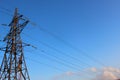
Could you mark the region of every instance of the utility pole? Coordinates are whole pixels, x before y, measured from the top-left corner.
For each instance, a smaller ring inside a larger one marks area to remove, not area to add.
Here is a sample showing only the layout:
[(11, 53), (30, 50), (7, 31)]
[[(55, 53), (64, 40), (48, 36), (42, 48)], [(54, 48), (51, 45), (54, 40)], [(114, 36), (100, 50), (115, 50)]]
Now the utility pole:
[(14, 16), (10, 24), (9, 23), (10, 30), (6, 37), (5, 37), (3, 41), (6, 42), (7, 46), (6, 44), (6, 47), (2, 48), (1, 50), (5, 51), (4, 55), (0, 69), (0, 80), (30, 80), (30, 79), (26, 65), (25, 59), (23, 51), (23, 45), (20, 34), (21, 34), (21, 33), (24, 28), (29, 22), (29, 20), (26, 20), (23, 16), (23, 15), (18, 14), (18, 10), (16, 7), (15, 11)]

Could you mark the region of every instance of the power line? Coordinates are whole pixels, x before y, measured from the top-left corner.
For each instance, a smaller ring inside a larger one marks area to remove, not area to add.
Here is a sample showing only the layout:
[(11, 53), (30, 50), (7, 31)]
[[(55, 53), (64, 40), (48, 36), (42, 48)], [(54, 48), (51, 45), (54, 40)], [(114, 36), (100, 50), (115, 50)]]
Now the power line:
[[(64, 60), (62, 60), (55, 56), (51, 55), (47, 54), (44, 50), (42, 50), (37, 47), (37, 49), (42, 53), (35, 53), (39, 55), (38, 56), (42, 57), (40, 56), (43, 55), (42, 58), (44, 55), (44, 58), (49, 60), (55, 62), (59, 63), (66, 67), (77, 70), (78, 71), (86, 72), (76, 67), (73, 67), (76, 65), (69, 63), (68, 63)], [(27, 49), (27, 52), (31, 53), (33, 51), (28, 51)], [(50, 57), (52, 56), (52, 58)]]
[(5, 10), (7, 12), (13, 12), (9, 9), (5, 8), (1, 6), (0, 5), (1, 8), (0, 9)]
[[(76, 50), (79, 52), (81, 51), (77, 48), (73, 46), (72, 45), (61, 38), (52, 33), (45, 29), (41, 27), (36, 25), (39, 29), (45, 32), (46, 32), (55, 38), (63, 42), (63, 43)], [(5, 11), (9, 12), (11, 10), (3, 8), (1, 9), (5, 9)], [(84, 53), (84, 55), (88, 57), (88, 58), (92, 57)], [(75, 59), (74, 57), (67, 55), (69, 54), (63, 54), (65, 55)], [(96, 59), (93, 58), (91, 59), (98, 62)], [(50, 47), (52, 48), (57, 51), (59, 50), (54, 49), (56, 48)], [(43, 44), (45, 45), (51, 47), (49, 45)], [(61, 52), (60, 50), (59, 52)], [(62, 51), (62, 53), (63, 53), (63, 52)], [(100, 63), (100, 62), (99, 61), (99, 63)]]
[(7, 15), (12, 17), (13, 15), (5, 11), (1, 10), (0, 11), (0, 12)]
[[(70, 63), (69, 62), (67, 66), (66, 64), (67, 62), (63, 60), (59, 59), (59, 58), (52, 55), (47, 54), (44, 50), (40, 49), (37, 47), (37, 48), (41, 53), (37, 53), (41, 58), (41, 54), (42, 52), (42, 56), (43, 55), (45, 59), (51, 60), (51, 61), (59, 63), (66, 67), (71, 68), (77, 70), (81, 72), (84, 72), (90, 76), (92, 76), (88, 73), (87, 72), (87, 71), (82, 70), (75, 67), (73, 66), (75, 65), (69, 66), (72, 64)], [(54, 57), (56, 59), (51, 58), (50, 56)], [(33, 51), (27, 51), (31, 53)], [(65, 63), (64, 64), (64, 62), (65, 62)], [(96, 73), (96, 72), (95, 71), (95, 73)]]
[[(87, 71), (84, 71), (76, 67), (74, 67), (76, 65), (72, 64), (69, 62), (69, 63), (67, 63), (68, 62), (62, 59), (62, 60), (58, 57), (53, 55), (48, 54), (43, 50), (37, 47), (37, 48), (41, 53), (37, 53), (41, 57), (40, 55), (43, 55), (45, 59), (51, 60), (51, 61), (56, 62), (62, 64), (64, 66), (72, 69), (78, 70), (78, 71), (84, 72), (90, 76), (91, 75), (89, 73), (87, 73)], [(30, 53), (33, 51), (30, 51)], [(53, 57), (52, 59), (51, 57)], [(66, 65), (66, 63), (68, 64)], [(50, 56), (52, 56), (50, 57)], [(53, 59), (54, 58), (54, 59)], [(96, 72), (95, 72), (96, 73)]]
[(58, 61), (57, 60), (57, 62), (58, 62)]
[[(80, 53), (93, 61), (97, 63), (98, 63), (104, 67), (106, 65), (104, 64), (100, 61), (99, 61), (95, 58), (82, 51), (68, 42), (64, 40), (60, 37), (45, 29), (33, 22), (31, 20), (30, 23), (31, 21), (33, 25), (34, 23), (34, 26), (38, 27), (38, 29), (42, 31), (47, 33), (56, 39), (62, 42), (69, 47), (75, 50), (79, 53)], [(7, 10), (8, 12), (8, 9)]]
[(27, 59), (35, 63), (37, 63), (41, 65), (44, 65), (45, 67), (52, 68), (58, 71), (63, 71), (63, 72), (65, 71), (61, 69), (54, 66), (53, 68), (51, 65), (50, 65), (39, 61), (31, 58), (25, 57)]
[[(28, 57), (25, 57), (26, 59), (35, 63), (40, 64), (46, 66), (44, 67), (52, 68), (58, 71), (63, 71), (63, 72), (65, 71), (61, 69), (54, 66), (53, 67), (50, 65), (39, 61)], [(4, 56), (0, 56), (1, 57), (2, 57)]]
[[(39, 40), (39, 41), (31, 37), (31, 36), (24, 33), (23, 33), (25, 36), (35, 41), (40, 43), (53, 50), (59, 53), (64, 55), (65, 56), (70, 58), (71, 59), (76, 61), (80, 61), (80, 60), (75, 57), (72, 56), (67, 54), (67, 53), (62, 52), (62, 51), (55, 48), (47, 44), (42, 42), (42, 41)], [(83, 63), (85, 65), (90, 66), (90, 65), (81, 61), (80, 63), (80, 64)]]
[[(57, 58), (53, 57), (53, 58), (49, 57), (50, 55), (46, 54), (44, 51), (41, 51), (42, 53), (35, 53), (38, 54), (40, 56), (40, 55), (43, 55), (45, 57), (45, 59), (51, 60), (52, 61), (56, 62), (56, 63), (59, 63), (62, 64), (64, 66), (72, 69), (79, 70), (79, 69), (68, 63), (65, 63), (65, 61), (64, 62), (60, 60), (58, 60)], [(40, 51), (40, 50), (39, 50)]]
[[(82, 72), (80, 73), (84, 72), (88, 75), (91, 76), (91, 74), (87, 73), (87, 71), (82, 70), (70, 65), (70, 64), (63, 63), (65, 62), (64, 60), (64, 62), (60, 60), (54, 59), (50, 57), (46, 54), (44, 54), (45, 52), (41, 50), (38, 51), (42, 52), (42, 54), (44, 57), (44, 58), (58, 63), (68, 68), (69, 68)], [(37, 54), (41, 57), (41, 54), (38, 53)], [(31, 54), (31, 51), (30, 52)]]
[[(50, 59), (48, 60), (52, 60), (56, 62), (57, 62), (66, 66), (69, 66), (70, 68), (77, 69), (78, 71), (78, 69), (72, 66), (68, 65), (66, 65), (66, 64), (62, 62), (57, 60), (58, 57), (56, 57), (52, 55), (52, 56), (56, 58), (56, 59), (51, 58), (47, 57), (48, 58)], [(67, 54), (65, 55), (75, 59), (74, 57), (70, 56)], [(52, 47), (50, 48), (52, 48), (57, 51), (58, 51), (56, 48)], [(72, 46), (71, 44), (72, 48), (75, 48)], [(61, 37), (60, 40), (62, 41)], [(48, 44), (47, 46), (49, 46)], [(61, 52), (60, 50), (59, 52)], [(88, 55), (87, 57), (89, 57)], [(44, 29), (43, 30), (44, 32)], [(51, 34), (52, 34), (52, 33), (51, 32)], [(53, 35), (54, 35), (54, 34), (53, 33)], [(57, 39), (57, 36), (56, 37)], [(58, 38), (59, 40), (59, 37)], [(77, 49), (77, 48), (76, 47), (76, 49)], [(44, 53), (45, 53), (45, 52), (44, 51)], [(94, 60), (95, 60), (95, 59), (94, 58)], [(63, 60), (62, 59), (62, 61), (63, 61)], [(69, 62), (69, 64), (70, 64), (70, 63)]]
[(37, 46), (37, 50), (41, 51), (43, 56), (44, 55), (50, 56), (56, 59), (57, 60), (64, 62), (72, 66), (76, 66), (77, 69), (77, 66), (80, 68), (81, 68), (81, 66), (74, 64), (76, 63), (73, 63), (62, 58), (58, 58), (60, 57), (47, 53), (45, 50), (39, 49)]
[(106, 65), (104, 64), (100, 61), (99, 61), (95, 58), (94, 58), (86, 53), (82, 51), (68, 42), (64, 40), (58, 36), (47, 30), (36, 24), (37, 25), (33, 25), (39, 28), (38, 29), (46, 33), (47, 33), (56, 39), (62, 42), (69, 47), (75, 50), (79, 53), (80, 53), (88, 58), (93, 61), (97, 63), (98, 63), (104, 67)]

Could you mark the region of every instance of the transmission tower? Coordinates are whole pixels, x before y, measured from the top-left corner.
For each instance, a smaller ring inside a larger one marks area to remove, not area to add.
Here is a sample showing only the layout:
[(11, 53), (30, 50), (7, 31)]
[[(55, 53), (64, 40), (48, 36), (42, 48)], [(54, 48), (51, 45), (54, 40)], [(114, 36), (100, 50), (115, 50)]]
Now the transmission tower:
[(23, 51), (23, 45), (20, 35), (25, 26), (29, 23), (29, 20), (26, 20), (23, 16), (23, 15), (18, 14), (18, 11), (16, 7), (15, 11), (14, 16), (10, 24), (9, 23), (10, 30), (6, 37), (5, 37), (3, 41), (5, 41), (7, 43), (6, 47), (2, 48), (3, 51), (5, 51), (4, 55), (0, 69), (0, 80), (30, 80), (28, 72), (26, 65), (25, 59)]

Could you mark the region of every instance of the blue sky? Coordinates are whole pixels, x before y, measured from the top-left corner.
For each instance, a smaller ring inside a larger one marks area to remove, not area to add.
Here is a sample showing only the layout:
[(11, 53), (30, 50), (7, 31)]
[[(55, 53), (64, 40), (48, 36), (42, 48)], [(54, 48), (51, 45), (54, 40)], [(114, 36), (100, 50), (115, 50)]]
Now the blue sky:
[[(30, 47), (27, 47), (23, 50), (25, 50), (25, 56), (31, 59), (50, 65), (50, 66), (39, 64), (34, 61), (27, 59), (26, 60), (31, 78), (31, 80), (49, 80), (54, 76), (69, 71), (78, 71), (74, 69), (66, 67), (59, 63), (54, 61), (55, 60), (50, 60), (43, 56), (39, 50), (40, 49), (44, 50), (47, 54), (52, 55), (54, 55), (60, 58), (65, 60), (64, 64), (69, 64), (66, 62), (69, 62), (75, 64), (74, 67), (76, 67), (82, 70), (87, 68), (94, 67), (100, 68), (104, 66), (98, 63), (98, 61), (102, 62), (106, 66), (116, 67), (119, 68), (120, 66), (119, 62), (120, 50), (119, 51), (120, 45), (120, 4), (119, 6), (120, 2), (119, 0), (30, 0), (16, 0), (12, 1), (8, 0), (1, 0), (0, 3), (0, 15), (0, 20), (0, 24), (4, 23), (9, 24), (9, 23), (12, 18), (13, 17), (1, 12), (5, 12), (9, 14), (13, 14), (14, 12), (14, 8), (18, 8), (20, 13), (26, 16), (30, 19), (30, 21), (35, 23), (38, 25), (34, 26), (30, 24), (28, 25), (27, 25), (22, 34), (23, 41), (31, 44), (37, 47), (39, 49), (34, 49)], [(46, 32), (43, 31), (38, 28), (41, 27), (58, 36), (67, 42), (80, 49), (80, 51), (79, 52), (69, 46), (65, 44), (61, 40), (57, 39)], [(70, 58), (51, 49), (40, 43), (40, 41), (41, 41), (57, 49), (74, 57), (78, 59), (77, 61)], [(0, 38), (1, 39), (4, 37), (7, 32), (9, 28), (5, 27), (1, 27)], [(89, 58), (85, 56), (83, 56), (82, 51), (86, 53), (91, 56), (90, 58)], [(6, 8), (10, 10), (9, 13), (5, 10), (2, 8)], [(63, 70), (63, 71), (53, 69), (56, 67)], [(91, 57), (97, 59), (97, 61), (92, 61)], [(84, 63), (86, 63), (90, 65), (88, 66), (84, 65)], [(31, 36), (31, 38), (25, 35), (24, 34)], [(74, 76), (72, 80), (75, 80)], [(3, 54), (1, 51), (1, 55)]]

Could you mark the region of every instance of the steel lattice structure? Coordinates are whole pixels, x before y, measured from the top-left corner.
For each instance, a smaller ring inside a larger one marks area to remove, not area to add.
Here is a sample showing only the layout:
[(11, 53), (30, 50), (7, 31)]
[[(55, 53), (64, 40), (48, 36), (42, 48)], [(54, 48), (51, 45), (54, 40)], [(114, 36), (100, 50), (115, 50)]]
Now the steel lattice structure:
[(15, 11), (14, 16), (10, 24), (9, 23), (10, 30), (6, 37), (5, 37), (3, 41), (5, 41), (7, 44), (4, 50), (5, 50), (4, 57), (2, 61), (2, 63), (0, 69), (0, 80), (30, 80), (28, 72), (26, 65), (26, 64), (23, 51), (23, 46), (22, 41), (20, 35), (25, 26), (29, 23), (29, 20), (25, 19), (23, 16), (23, 15), (18, 14), (18, 11), (16, 7)]

